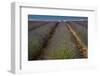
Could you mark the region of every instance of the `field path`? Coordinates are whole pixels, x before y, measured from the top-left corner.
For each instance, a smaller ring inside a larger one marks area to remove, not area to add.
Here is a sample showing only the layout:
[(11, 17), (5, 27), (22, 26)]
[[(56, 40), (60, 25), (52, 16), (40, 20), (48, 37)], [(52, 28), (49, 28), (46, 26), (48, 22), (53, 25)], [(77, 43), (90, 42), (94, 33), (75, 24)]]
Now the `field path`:
[(83, 56), (87, 58), (87, 50), (88, 50), (84, 44), (83, 44), (81, 40), (76, 33), (68, 23), (67, 25), (68, 29), (69, 29), (76, 41), (77, 47), (78, 48), (81, 50)]

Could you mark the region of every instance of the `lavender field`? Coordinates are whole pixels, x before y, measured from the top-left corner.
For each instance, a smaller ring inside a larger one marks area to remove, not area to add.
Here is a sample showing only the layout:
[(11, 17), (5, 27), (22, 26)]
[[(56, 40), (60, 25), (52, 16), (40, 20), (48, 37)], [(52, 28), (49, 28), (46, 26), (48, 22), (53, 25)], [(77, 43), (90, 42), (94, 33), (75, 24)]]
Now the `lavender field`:
[(28, 59), (29, 61), (36, 60), (47, 60), (64, 59), (79, 59), (88, 58), (88, 21), (73, 21), (57, 20), (32, 20), (34, 21), (30, 20), (32, 21), (28, 21)]

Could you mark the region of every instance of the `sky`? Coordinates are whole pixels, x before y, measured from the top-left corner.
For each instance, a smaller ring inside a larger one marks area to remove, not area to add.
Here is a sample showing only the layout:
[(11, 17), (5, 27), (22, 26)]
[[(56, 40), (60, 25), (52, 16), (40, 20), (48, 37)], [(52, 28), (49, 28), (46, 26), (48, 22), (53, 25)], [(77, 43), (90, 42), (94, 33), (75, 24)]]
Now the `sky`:
[(41, 21), (56, 21), (60, 20), (64, 21), (62, 20), (67, 21), (84, 21), (88, 20), (88, 17), (80, 17), (76, 16), (78, 17), (74, 16), (58, 16), (44, 15), (28, 15), (28, 21), (36, 21), (34, 20)]

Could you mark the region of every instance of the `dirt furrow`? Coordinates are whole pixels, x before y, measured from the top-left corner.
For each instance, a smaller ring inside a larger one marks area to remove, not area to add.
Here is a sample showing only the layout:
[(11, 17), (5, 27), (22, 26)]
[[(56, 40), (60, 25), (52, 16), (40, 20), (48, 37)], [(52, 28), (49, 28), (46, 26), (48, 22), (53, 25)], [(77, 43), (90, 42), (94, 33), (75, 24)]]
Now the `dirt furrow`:
[(77, 34), (68, 23), (67, 26), (69, 30), (72, 34), (75, 39), (77, 48), (80, 49), (81, 54), (86, 58), (88, 57), (87, 50), (88, 50), (87, 47), (86, 47), (78, 36)]

